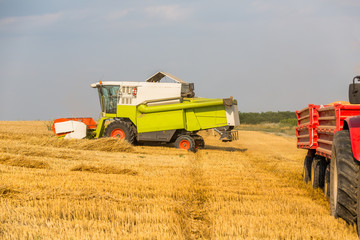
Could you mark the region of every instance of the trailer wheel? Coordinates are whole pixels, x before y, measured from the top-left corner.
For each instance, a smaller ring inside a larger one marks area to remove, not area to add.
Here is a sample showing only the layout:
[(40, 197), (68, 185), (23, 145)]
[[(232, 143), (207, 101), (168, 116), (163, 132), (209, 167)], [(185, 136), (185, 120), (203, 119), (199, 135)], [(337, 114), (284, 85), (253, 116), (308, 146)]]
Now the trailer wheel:
[(303, 173), (303, 179), (306, 183), (311, 180), (311, 167), (313, 158), (308, 156), (306, 156), (304, 160)]
[(325, 172), (324, 181), (324, 194), (327, 199), (329, 199), (330, 195), (330, 164), (327, 164)]
[(190, 151), (194, 151), (195, 149), (195, 141), (191, 136), (187, 135), (181, 135), (176, 139), (175, 143), (175, 147), (181, 149), (187, 150)]
[(107, 137), (118, 138), (123, 139), (127, 141), (131, 144), (133, 144), (135, 140), (135, 134), (132, 127), (130, 123), (123, 121), (116, 120), (118, 121), (114, 121), (107, 126), (104, 132), (104, 136)]
[(351, 224), (356, 222), (357, 216), (356, 210), (357, 206), (357, 192), (359, 168), (359, 164), (354, 158), (352, 153), (350, 135), (348, 130), (343, 130), (335, 133), (333, 141), (330, 168), (330, 205), (331, 215), (336, 218), (339, 217)]
[(315, 157), (312, 162), (311, 167), (311, 186), (314, 188), (320, 188), (324, 186), (325, 165), (325, 164), (322, 158), (318, 157)]

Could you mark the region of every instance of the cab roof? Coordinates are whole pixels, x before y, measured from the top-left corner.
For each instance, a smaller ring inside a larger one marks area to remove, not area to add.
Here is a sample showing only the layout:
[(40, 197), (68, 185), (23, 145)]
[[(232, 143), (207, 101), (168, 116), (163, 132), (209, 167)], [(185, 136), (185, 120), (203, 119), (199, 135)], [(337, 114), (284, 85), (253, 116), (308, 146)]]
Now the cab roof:
[[(151, 82), (155, 83), (156, 82), (160, 82), (161, 79), (165, 77), (167, 77), (173, 80), (178, 83), (184, 84), (188, 84), (188, 83), (168, 73), (164, 72), (158, 72), (156, 73), (146, 80), (146, 82)], [(107, 85), (117, 85), (121, 82), (115, 81), (109, 81), (111, 82), (105, 81), (107, 82), (103, 82)], [(91, 84), (90, 86), (94, 88), (99, 87), (97, 86), (102, 85), (102, 81)]]
[(159, 82), (162, 78), (167, 77), (168, 77), (175, 81), (179, 83), (184, 83), (184, 84), (188, 83), (168, 73), (164, 72), (158, 72), (156, 73), (145, 81), (148, 82)]

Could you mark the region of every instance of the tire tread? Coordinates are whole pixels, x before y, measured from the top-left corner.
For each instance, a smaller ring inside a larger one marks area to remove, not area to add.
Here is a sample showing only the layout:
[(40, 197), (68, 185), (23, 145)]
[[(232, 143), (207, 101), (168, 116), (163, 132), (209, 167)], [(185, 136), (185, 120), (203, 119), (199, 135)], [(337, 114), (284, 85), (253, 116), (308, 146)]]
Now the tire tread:
[[(359, 177), (358, 178), (359, 170), (359, 166), (358, 162), (354, 159), (351, 148), (351, 142), (350, 135), (348, 130), (343, 130), (335, 133), (333, 143), (332, 150), (331, 171), (335, 170), (334, 164), (336, 164), (338, 184), (337, 182), (337, 201), (335, 202), (333, 190), (334, 191), (333, 187), (330, 188), (330, 200), (331, 212), (333, 216), (342, 218), (347, 222), (351, 224), (356, 223), (357, 213), (357, 196)], [(334, 181), (334, 174), (330, 173), (331, 177), (331, 181)]]

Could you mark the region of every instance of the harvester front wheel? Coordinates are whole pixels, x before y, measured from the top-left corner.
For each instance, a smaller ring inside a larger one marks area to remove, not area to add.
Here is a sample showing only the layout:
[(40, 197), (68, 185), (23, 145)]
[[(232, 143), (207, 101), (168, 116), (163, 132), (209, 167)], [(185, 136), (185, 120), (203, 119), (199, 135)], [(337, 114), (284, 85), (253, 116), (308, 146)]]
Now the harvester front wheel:
[(348, 130), (343, 130), (335, 133), (332, 146), (332, 150), (330, 168), (330, 205), (331, 215), (336, 218), (339, 217), (351, 224), (356, 222), (357, 218), (357, 214), (356, 210), (357, 206), (357, 198), (359, 166), (358, 162), (354, 158), (352, 153), (350, 135)]
[(118, 121), (114, 121), (107, 126), (105, 130), (104, 135), (106, 137), (118, 138), (123, 139), (127, 141), (132, 144), (134, 143), (135, 139), (135, 134), (132, 127), (130, 123), (123, 121), (116, 120)]
[(194, 151), (196, 146), (195, 144), (195, 140), (190, 136), (188, 135), (181, 135), (176, 139), (175, 143), (175, 147), (181, 149), (187, 150), (190, 151)]

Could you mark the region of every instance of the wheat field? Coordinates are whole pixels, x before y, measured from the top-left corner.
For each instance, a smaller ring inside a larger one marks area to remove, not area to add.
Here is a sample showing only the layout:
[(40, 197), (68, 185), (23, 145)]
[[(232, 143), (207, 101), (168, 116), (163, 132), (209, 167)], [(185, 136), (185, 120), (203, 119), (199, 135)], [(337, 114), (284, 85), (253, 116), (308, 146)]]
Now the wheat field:
[(206, 143), (205, 148), (194, 153), (176, 149), (169, 145), (149, 146), (132, 146), (125, 142), (113, 139), (83, 140), (59, 140), (47, 129), (46, 122), (38, 121), (0, 122), (0, 239), (357, 239), (355, 227), (347, 225), (343, 220), (331, 217), (329, 213), (329, 205), (321, 190), (314, 190), (302, 181), (302, 166), (306, 151), (296, 149), (296, 141), (295, 137), (279, 136), (269, 133), (246, 131), (239, 131), (240, 140), (224, 144), (209, 132), (202, 132)]

